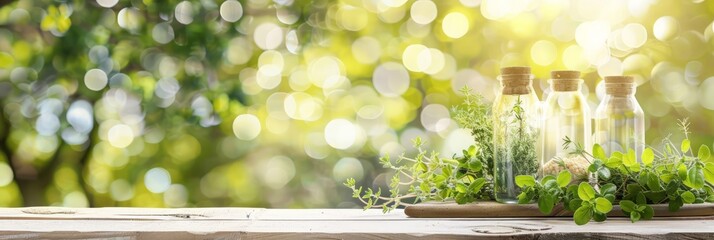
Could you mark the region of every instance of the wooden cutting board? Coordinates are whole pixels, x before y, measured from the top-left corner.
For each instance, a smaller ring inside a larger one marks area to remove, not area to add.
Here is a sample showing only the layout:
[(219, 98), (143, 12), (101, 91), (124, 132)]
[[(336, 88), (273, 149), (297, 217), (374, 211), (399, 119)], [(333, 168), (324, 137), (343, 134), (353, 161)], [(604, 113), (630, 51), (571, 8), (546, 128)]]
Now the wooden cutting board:
[[(560, 204), (555, 206), (551, 214), (547, 215), (542, 214), (539, 210), (537, 204), (504, 204), (491, 201), (484, 201), (460, 205), (453, 202), (433, 202), (421, 203), (406, 207), (404, 212), (407, 216), (417, 218), (504, 218), (527, 217), (571, 217), (573, 212), (568, 211)], [(703, 203), (701, 204), (686, 204), (676, 212), (669, 212), (667, 204), (657, 204), (651, 205), (654, 209), (655, 213), (655, 217), (697, 217), (714, 216), (714, 203)], [(612, 217), (622, 217), (624, 216), (619, 206), (617, 204), (608, 215)]]

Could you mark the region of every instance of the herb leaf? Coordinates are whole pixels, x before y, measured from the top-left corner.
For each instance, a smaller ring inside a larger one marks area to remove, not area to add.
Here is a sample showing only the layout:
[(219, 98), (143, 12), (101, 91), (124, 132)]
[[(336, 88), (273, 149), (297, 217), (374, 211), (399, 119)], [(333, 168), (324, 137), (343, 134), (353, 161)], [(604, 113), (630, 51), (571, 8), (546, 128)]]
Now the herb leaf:
[(697, 156), (700, 160), (705, 162), (709, 160), (710, 156), (710, 150), (708, 146), (706, 145), (701, 145), (697, 153), (698, 154)]
[(613, 207), (611, 202), (608, 200), (602, 197), (598, 197), (600, 198), (595, 199), (595, 209), (600, 213), (607, 213), (611, 211)]
[(558, 175), (557, 180), (559, 187), (565, 187), (571, 182), (572, 176), (570, 172), (566, 170), (562, 170)]
[(690, 146), (691, 144), (689, 139), (684, 139), (681, 144), (681, 151), (684, 153), (688, 152), (690, 150)]
[(595, 196), (595, 192), (592, 186), (591, 186), (587, 183), (583, 182), (579, 184), (578, 191), (578, 195), (582, 201), (588, 201), (594, 198)]
[(654, 159), (654, 152), (649, 148), (645, 148), (642, 154), (641, 158), (643, 163), (647, 166), (651, 165)]
[(534, 186), (536, 183), (536, 181), (534, 177), (529, 175), (520, 175), (515, 177), (515, 181), (517, 186), (521, 187), (521, 188)]
[(633, 202), (628, 200), (622, 200), (619, 205), (623, 211), (628, 213), (634, 211), (636, 206), (637, 205)]
[(573, 216), (574, 222), (578, 225), (582, 225), (586, 224), (591, 220), (593, 213), (593, 212), (590, 206), (587, 206), (583, 205), (576, 210)]

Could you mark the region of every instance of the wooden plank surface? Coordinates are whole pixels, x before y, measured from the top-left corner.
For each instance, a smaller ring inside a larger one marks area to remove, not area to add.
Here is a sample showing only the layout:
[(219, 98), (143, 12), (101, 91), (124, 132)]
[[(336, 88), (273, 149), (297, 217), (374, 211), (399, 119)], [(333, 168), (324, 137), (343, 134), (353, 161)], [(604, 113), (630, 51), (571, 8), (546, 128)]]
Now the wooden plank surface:
[[(502, 217), (506, 218), (523, 217), (572, 217), (573, 213), (564, 209), (562, 205), (556, 205), (550, 215), (542, 214), (536, 204), (504, 204), (488, 201), (490, 202), (478, 202), (466, 204), (458, 204), (451, 202), (436, 202), (422, 203), (415, 205), (406, 207), (405, 214), (411, 217), (422, 218), (497, 218)], [(675, 212), (670, 212), (667, 204), (658, 204), (650, 205), (654, 208), (656, 217), (707, 217), (714, 216), (714, 203), (704, 203), (700, 204), (687, 204)], [(624, 217), (619, 205), (615, 205), (613, 209), (608, 216), (613, 217)]]
[(94, 209), (58, 208), (0, 208), (0, 239), (33, 238), (63, 239), (70, 238), (166, 239), (202, 239), (215, 238), (236, 239), (240, 238), (257, 239), (307, 239), (324, 238), (347, 239), (430, 239), (434, 238), (467, 239), (479, 238), (488, 239), (507, 237), (513, 239), (571, 239), (594, 238), (649, 239), (714, 239), (714, 218), (686, 219), (662, 218), (658, 220), (631, 223), (625, 218), (613, 218), (604, 223), (593, 223), (583, 226), (577, 226), (568, 218), (542, 218), (518, 219), (415, 218), (408, 218), (401, 209), (384, 215), (380, 210), (340, 209), (303, 209), (299, 210), (277, 209), (243, 208), (148, 209), (144, 208), (98, 208)]

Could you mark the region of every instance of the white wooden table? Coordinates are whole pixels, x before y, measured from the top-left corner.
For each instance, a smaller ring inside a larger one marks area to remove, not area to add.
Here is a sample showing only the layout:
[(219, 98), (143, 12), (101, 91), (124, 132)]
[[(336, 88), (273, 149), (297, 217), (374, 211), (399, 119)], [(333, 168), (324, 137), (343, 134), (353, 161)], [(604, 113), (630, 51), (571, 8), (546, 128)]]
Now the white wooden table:
[(577, 226), (569, 218), (527, 219), (428, 219), (407, 218), (400, 209), (384, 215), (380, 210), (363, 211), (358, 209), (306, 209), (302, 210), (245, 208), (202, 208), (180, 209), (126, 208), (67, 208), (37, 207), (33, 208), (0, 208), (0, 239), (33, 238), (67, 239), (71, 238), (166, 239), (204, 239), (213, 238), (236, 239), (312, 239), (319, 238), (342, 239), (393, 239), (442, 238), (465, 239), (482, 238), (487, 239), (507, 237), (514, 239), (571, 239), (594, 238), (653, 239), (714, 239), (714, 218), (664, 219), (631, 223), (626, 218), (610, 219), (605, 223), (593, 223), (583, 226)]

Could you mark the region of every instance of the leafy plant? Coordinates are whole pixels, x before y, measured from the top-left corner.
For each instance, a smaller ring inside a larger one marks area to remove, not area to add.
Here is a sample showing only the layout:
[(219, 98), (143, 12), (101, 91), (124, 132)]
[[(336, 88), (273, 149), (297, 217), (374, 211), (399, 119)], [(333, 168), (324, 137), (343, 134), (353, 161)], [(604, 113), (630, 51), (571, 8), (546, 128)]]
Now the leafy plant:
[(482, 101), (481, 96), (472, 94), (469, 88), (465, 87), (461, 91), (464, 96), (463, 103), (453, 108), (455, 120), (465, 128), (470, 129), (475, 139), (475, 145), (463, 150), (462, 155), (449, 158), (439, 157), (439, 153), (434, 151), (428, 152), (424, 149), (422, 140), (418, 138), (413, 141), (414, 146), (417, 150), (416, 157), (402, 155), (393, 160), (388, 156), (383, 157), (379, 160), (384, 167), (393, 170), (388, 196), (383, 196), (381, 189), (357, 187), (354, 179), (349, 179), (343, 184), (352, 190), (354, 198), (358, 199), (365, 205), (365, 209), (372, 208), (381, 208), (386, 212), (403, 205), (410, 205), (407, 201), (413, 199), (411, 204), (418, 202), (436, 200), (436, 201), (453, 200), (459, 203), (467, 203), (479, 200), (493, 200), (493, 183), (492, 124), (490, 120), (490, 106)]
[[(414, 199), (414, 203), (422, 201), (452, 199), (461, 204), (471, 202), (480, 199), (491, 199), (490, 194), (482, 194), (493, 187), (486, 182), (491, 182), (485, 171), (482, 164), (476, 157), (476, 147), (472, 146), (468, 149), (463, 151), (463, 156), (453, 159), (440, 157), (437, 152), (427, 152), (422, 148), (423, 143), (418, 137), (414, 142), (414, 147), (419, 151), (415, 157), (400, 156), (393, 163), (388, 156), (379, 159), (383, 166), (394, 171), (390, 183), (389, 196), (382, 196), (382, 189), (377, 189), (357, 187), (354, 179), (348, 179), (344, 184), (352, 190), (354, 198), (358, 199), (365, 205), (365, 209), (376, 207), (382, 208), (385, 213), (402, 205), (411, 205), (405, 202), (408, 199)], [(406, 187), (406, 193), (401, 191)]]
[(567, 210), (574, 211), (574, 220), (578, 225), (587, 224), (590, 220), (605, 221), (607, 212), (612, 209), (612, 205), (619, 204), (622, 212), (634, 222), (643, 219), (650, 219), (655, 215), (651, 204), (668, 204), (669, 211), (678, 211), (684, 204), (714, 202), (714, 161), (710, 155), (710, 149), (705, 145), (700, 146), (696, 156), (690, 150), (691, 143), (688, 137), (688, 122), (684, 120), (679, 123), (686, 137), (677, 148), (668, 138), (663, 141), (661, 150), (646, 148), (641, 155), (642, 162), (637, 162), (634, 151), (630, 150), (626, 153), (614, 152), (608, 157), (599, 145), (594, 145), (591, 154), (584, 151), (578, 145), (575, 152), (594, 159), (587, 171), (598, 175), (599, 192), (586, 183), (566, 187), (558, 184), (557, 179), (564, 179), (567, 171), (561, 172), (556, 180), (555, 176), (545, 176), (540, 183), (532, 183), (529, 176), (517, 176), (517, 181), (524, 189), (519, 198), (519, 202), (527, 202), (537, 198), (541, 212), (547, 214), (551, 212), (554, 204), (562, 203)]

